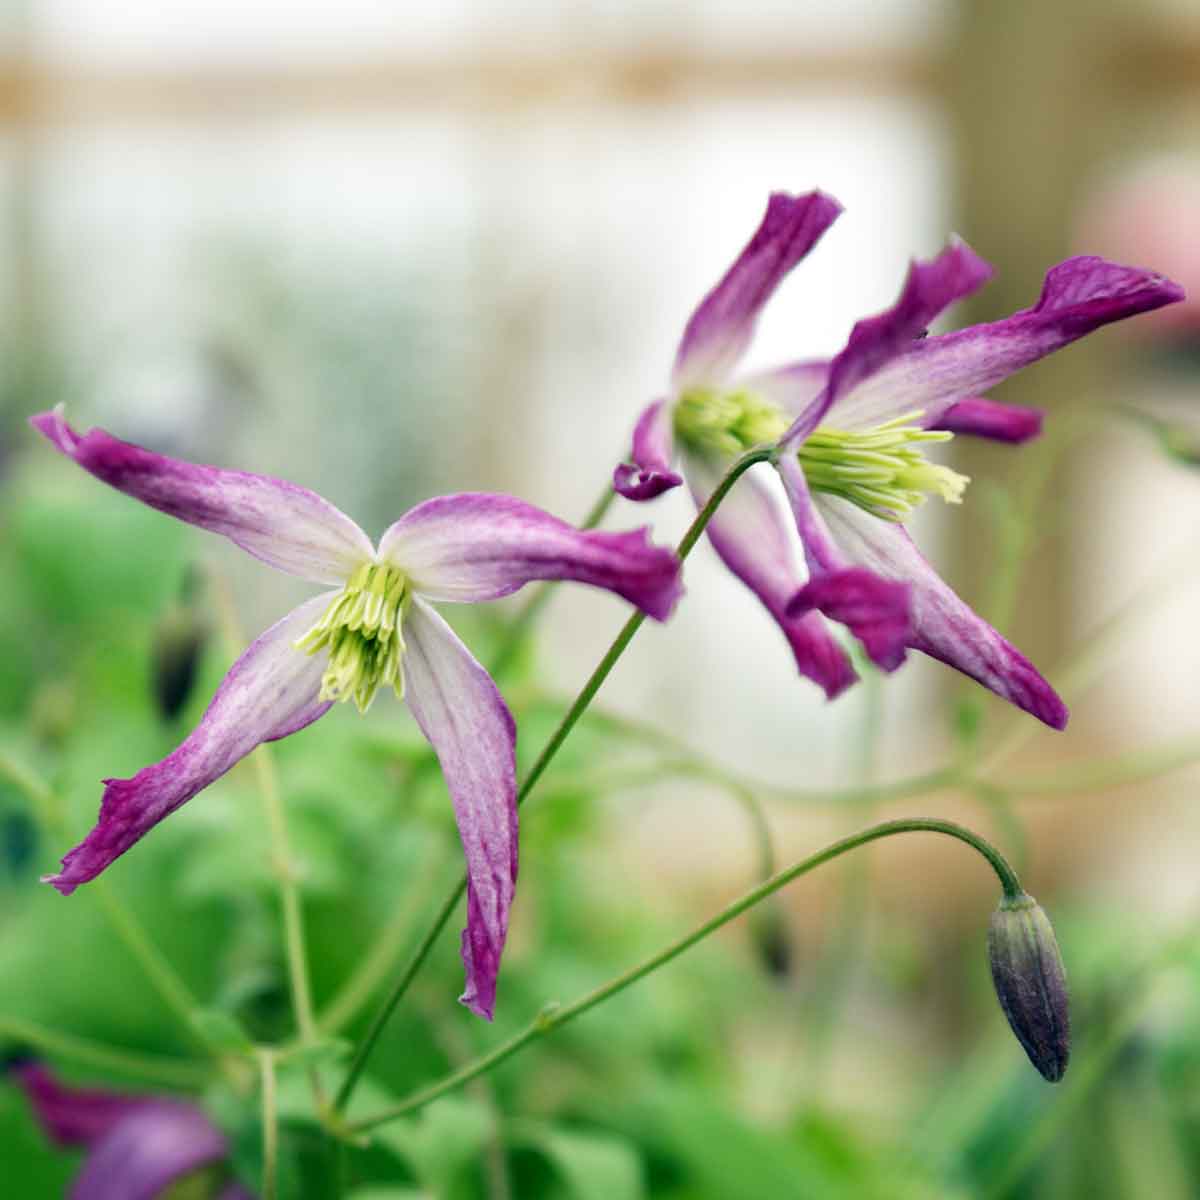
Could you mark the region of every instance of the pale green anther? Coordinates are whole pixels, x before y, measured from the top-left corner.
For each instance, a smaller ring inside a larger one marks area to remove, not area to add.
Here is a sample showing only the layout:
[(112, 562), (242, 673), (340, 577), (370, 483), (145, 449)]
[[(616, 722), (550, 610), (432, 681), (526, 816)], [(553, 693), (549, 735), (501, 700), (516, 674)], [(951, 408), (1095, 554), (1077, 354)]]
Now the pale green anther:
[(697, 449), (734, 457), (754, 447), (777, 441), (787, 429), (789, 422), (782, 410), (755, 393), (747, 390), (725, 393), (703, 388), (691, 388), (679, 397), (674, 410), (674, 423), (677, 436), (684, 444)]
[(799, 448), (798, 457), (810, 489), (840, 496), (884, 520), (903, 521), (928, 495), (936, 494), (949, 503), (960, 503), (969, 478), (947, 467), (927, 461), (922, 448), (925, 444), (950, 440), (953, 435), (947, 431), (925, 430), (914, 424), (923, 415), (918, 409), (867, 431), (846, 431), (820, 426)]
[(295, 645), (312, 655), (328, 647), (329, 661), (321, 682), (321, 701), (346, 701), (352, 697), (360, 711), (365, 713), (380, 686), (389, 686), (403, 699), (404, 688), (402, 623), (411, 597), (404, 575), (387, 564), (365, 563), (354, 572), (344, 589), (332, 600), (322, 617)]

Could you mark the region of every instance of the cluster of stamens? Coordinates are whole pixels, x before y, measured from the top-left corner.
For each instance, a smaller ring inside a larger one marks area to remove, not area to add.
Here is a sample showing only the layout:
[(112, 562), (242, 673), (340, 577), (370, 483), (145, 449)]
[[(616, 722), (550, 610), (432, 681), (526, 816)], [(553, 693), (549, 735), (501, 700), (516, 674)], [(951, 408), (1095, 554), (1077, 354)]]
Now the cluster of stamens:
[(923, 429), (914, 424), (923, 415), (917, 409), (867, 431), (845, 431), (820, 426), (800, 447), (797, 455), (811, 489), (841, 496), (874, 515), (887, 520), (902, 521), (931, 494), (937, 494), (948, 503), (960, 503), (969, 478), (945, 466), (927, 461), (922, 446), (951, 440), (952, 432)]
[[(926, 460), (924, 446), (952, 439), (952, 432), (922, 429), (918, 423), (923, 413), (916, 409), (873, 428), (856, 432), (820, 426), (802, 444), (796, 452), (810, 489), (842, 497), (875, 516), (892, 521), (903, 521), (932, 493), (949, 503), (960, 503), (969, 478), (947, 467)], [(680, 395), (673, 414), (676, 433), (682, 443), (702, 452), (734, 457), (753, 447), (777, 442), (791, 423), (783, 410), (751, 391), (722, 392), (694, 387)]]
[(346, 701), (352, 697), (361, 713), (368, 709), (379, 687), (389, 685), (403, 699), (404, 687), (402, 623), (411, 596), (404, 575), (386, 564), (365, 563), (354, 572), (344, 589), (333, 599), (320, 620), (294, 645), (312, 655), (328, 647), (329, 661), (321, 682), (321, 701)]

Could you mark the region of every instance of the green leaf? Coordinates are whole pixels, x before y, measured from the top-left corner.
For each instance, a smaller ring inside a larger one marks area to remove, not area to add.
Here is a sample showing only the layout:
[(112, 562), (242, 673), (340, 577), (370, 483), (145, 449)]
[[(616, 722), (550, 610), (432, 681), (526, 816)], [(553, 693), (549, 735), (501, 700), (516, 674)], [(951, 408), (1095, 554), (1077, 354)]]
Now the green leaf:
[(215, 1009), (195, 1010), (191, 1015), (192, 1025), (203, 1037), (219, 1049), (228, 1053), (248, 1055), (253, 1052), (253, 1044), (234, 1017), (227, 1012)]
[(448, 1195), (461, 1175), (470, 1164), (479, 1161), (489, 1134), (492, 1119), (480, 1103), (457, 1097), (448, 1097), (430, 1104), (414, 1118), (396, 1120), (381, 1127), (372, 1134), (378, 1142), (394, 1150), (408, 1163), (417, 1179), (439, 1197)]
[(613, 1137), (558, 1129), (530, 1122), (514, 1126), (510, 1132), (511, 1140), (540, 1152), (548, 1161), (566, 1186), (572, 1200), (641, 1200), (646, 1194), (642, 1165), (635, 1151), (627, 1144)]

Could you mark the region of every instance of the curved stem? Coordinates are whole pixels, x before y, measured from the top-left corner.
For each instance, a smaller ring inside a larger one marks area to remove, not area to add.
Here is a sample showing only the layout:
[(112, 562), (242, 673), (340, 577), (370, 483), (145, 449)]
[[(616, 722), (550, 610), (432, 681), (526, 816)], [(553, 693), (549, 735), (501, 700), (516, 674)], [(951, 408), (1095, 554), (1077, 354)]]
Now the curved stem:
[[(353, 1059), (333, 1104), (334, 1112), (341, 1112), (352, 1094), (383, 1029), (419, 971), (466, 889), (467, 883), (465, 873), (438, 911), (429, 929), (418, 945), (396, 985), (379, 1010)], [(640, 610), (628, 619), (564, 716), (530, 769), (518, 791), (517, 805), (523, 804), (646, 619)], [(681, 562), (690, 553), (717, 509), (739, 477), (754, 464), (772, 460), (775, 447), (763, 447), (749, 452), (734, 462), (685, 533), (675, 551)]]
[(932, 818), (908, 818), (886, 822), (841, 839), (754, 888), (713, 917), (646, 960), (566, 1006), (547, 1005), (528, 1027), (481, 1057), (439, 1081), (417, 1091), (392, 1108), (348, 1125), (349, 1132), (361, 1133), (406, 1114), (473, 1079), (514, 1055), (529, 1043), (562, 1026), (649, 975), (794, 880), (845, 853), (876, 840), (901, 833), (933, 832), (956, 838), (980, 853), (994, 870), (1008, 899), (1022, 895), (1020, 882), (1000, 852), (973, 831), (949, 821)]
[(183, 1090), (200, 1090), (213, 1078), (209, 1064), (181, 1059), (165, 1058), (131, 1052), (45, 1028), (35, 1023), (20, 1018), (0, 1015), (0, 1037), (33, 1047), (47, 1054), (77, 1062), (97, 1069), (149, 1080)]

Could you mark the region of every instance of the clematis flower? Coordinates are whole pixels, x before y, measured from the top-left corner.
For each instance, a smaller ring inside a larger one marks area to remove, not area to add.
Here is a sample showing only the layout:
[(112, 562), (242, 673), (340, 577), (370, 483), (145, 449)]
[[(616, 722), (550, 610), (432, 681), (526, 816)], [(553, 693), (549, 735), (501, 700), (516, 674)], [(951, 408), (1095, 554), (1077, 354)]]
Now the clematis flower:
[(252, 1194), (231, 1178), (228, 1162), (230, 1147), (223, 1133), (193, 1104), (154, 1095), (126, 1094), (65, 1085), (45, 1066), (33, 1058), (19, 1058), (9, 1063), (7, 1072), (25, 1094), (43, 1131), (58, 1147), (84, 1147), (86, 1157), (67, 1194), (68, 1200), (154, 1200), (176, 1186), (187, 1189), (187, 1194), (221, 1200), (253, 1200)]
[[(895, 670), (910, 647), (940, 659), (1056, 729), (1066, 725), (1068, 710), (1033, 665), (961, 600), (922, 557), (904, 529), (904, 520), (930, 495), (959, 504), (968, 478), (926, 458), (926, 447), (961, 434), (1020, 444), (1041, 432), (1040, 411), (995, 402), (981, 395), (1005, 377), (1106, 324), (1180, 300), (1183, 290), (1158, 274), (1092, 257), (1071, 258), (1049, 271), (1038, 303), (1004, 320), (927, 338), (927, 327), (946, 307), (976, 290), (992, 274), (989, 266), (958, 239), (930, 262), (914, 262), (895, 306), (854, 326), (845, 348), (831, 360), (803, 361), (748, 375), (735, 371), (752, 338), (758, 315), (784, 277), (805, 256), (842, 210), (833, 198), (814, 192), (804, 195), (773, 194), (759, 228), (733, 265), (690, 317), (677, 353), (669, 393), (646, 407), (634, 430), (631, 459), (614, 471), (614, 487), (629, 499), (648, 500), (686, 479), (698, 503), (704, 503), (733, 459), (754, 446), (771, 444), (804, 551), (806, 574), (796, 563), (784, 517), (764, 481), (750, 472), (738, 481), (708, 527), (709, 539), (726, 565), (759, 597), (790, 643), (798, 668), (833, 697), (856, 680), (849, 659), (826, 625), (826, 618), (845, 625), (881, 669)], [(674, 470), (677, 449), (684, 476)]]
[(644, 530), (622, 533), (579, 531), (534, 507), (507, 496), (469, 493), (434, 498), (413, 508), (388, 528), (376, 548), (352, 519), (312, 491), (278, 479), (177, 461), (114, 438), (98, 428), (80, 436), (57, 410), (30, 419), (57, 449), (100, 480), (162, 512), (227, 537), (247, 552), (283, 572), (336, 587), (303, 603), (260, 636), (231, 668), (196, 729), (171, 754), (128, 779), (107, 780), (97, 825), (48, 880), (64, 895), (95, 877), (159, 822), (226, 772), (259, 744), (292, 735), (319, 719), (337, 702), (352, 699), (365, 712), (381, 685), (403, 698), (439, 758), (453, 805), (468, 869), (468, 919), (461, 943), (467, 981), (462, 1003), (490, 1020), (517, 870), (514, 722), (495, 684), (428, 601), (477, 602), (506, 596), (532, 580), (574, 580), (613, 591), (656, 619), (666, 620), (681, 593), (678, 560), (671, 551), (651, 545)]

